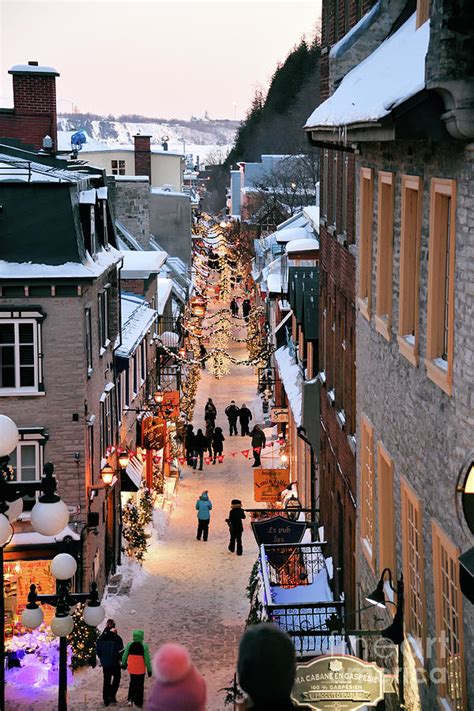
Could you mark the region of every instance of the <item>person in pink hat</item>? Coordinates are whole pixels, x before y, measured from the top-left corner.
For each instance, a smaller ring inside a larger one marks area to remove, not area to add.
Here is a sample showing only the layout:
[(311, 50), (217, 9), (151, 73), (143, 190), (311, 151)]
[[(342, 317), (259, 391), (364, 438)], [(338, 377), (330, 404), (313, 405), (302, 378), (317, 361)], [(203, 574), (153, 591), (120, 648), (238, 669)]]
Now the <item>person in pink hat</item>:
[(152, 665), (156, 680), (150, 694), (147, 705), (147, 711), (206, 711), (206, 683), (203, 677), (195, 668), (185, 647), (176, 643), (166, 643), (154, 655)]

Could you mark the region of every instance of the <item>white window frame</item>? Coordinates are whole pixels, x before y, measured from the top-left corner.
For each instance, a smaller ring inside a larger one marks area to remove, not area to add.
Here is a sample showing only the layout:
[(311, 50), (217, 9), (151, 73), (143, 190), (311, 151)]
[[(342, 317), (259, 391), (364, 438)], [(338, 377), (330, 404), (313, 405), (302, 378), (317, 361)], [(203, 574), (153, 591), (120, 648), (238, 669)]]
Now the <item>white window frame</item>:
[[(44, 448), (45, 438), (44, 434), (37, 432), (32, 433), (25, 430), (20, 430), (20, 439), (15, 450), (16, 454), (16, 472), (20, 471), (21, 475), (21, 449), (27, 446), (34, 446), (35, 452), (35, 479), (30, 481), (40, 481), (42, 476), (44, 457)], [(22, 520), (29, 520), (31, 515), (31, 511), (23, 511), (19, 518)], [(15, 481), (23, 481), (20, 475), (20, 478), (15, 477)], [(36, 501), (40, 493), (41, 492), (36, 492)]]
[[(42, 380), (41, 349), (41, 322), (44, 317), (43, 314), (28, 312), (20, 314), (20, 312), (8, 312), (8, 316), (4, 313), (0, 312), (0, 325), (14, 325), (14, 337), (15, 387), (0, 387), (0, 396), (23, 395), (44, 395)], [(34, 373), (34, 386), (20, 386), (20, 359), (19, 325), (33, 324)]]

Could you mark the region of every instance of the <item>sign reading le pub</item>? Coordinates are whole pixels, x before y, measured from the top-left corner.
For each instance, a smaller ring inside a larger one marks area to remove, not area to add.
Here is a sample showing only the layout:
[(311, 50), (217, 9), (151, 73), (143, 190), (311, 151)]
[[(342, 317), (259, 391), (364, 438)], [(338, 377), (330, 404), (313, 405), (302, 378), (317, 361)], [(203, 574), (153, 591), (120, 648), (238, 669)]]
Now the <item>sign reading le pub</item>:
[(296, 679), (292, 694), (292, 699), (298, 706), (302, 706), (319, 711), (352, 711), (368, 706), (374, 706), (384, 698), (384, 691), (391, 691), (392, 689), (384, 689), (384, 671), (373, 663), (368, 663), (358, 658), (348, 655), (321, 656), (307, 663), (298, 664), (296, 670)]

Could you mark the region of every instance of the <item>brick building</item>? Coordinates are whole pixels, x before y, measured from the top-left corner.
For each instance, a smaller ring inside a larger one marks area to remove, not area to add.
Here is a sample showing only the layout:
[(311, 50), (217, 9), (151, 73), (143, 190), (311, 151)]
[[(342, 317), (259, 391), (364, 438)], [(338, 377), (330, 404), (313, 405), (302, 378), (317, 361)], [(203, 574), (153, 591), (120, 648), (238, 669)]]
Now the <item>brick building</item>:
[(40, 479), (44, 462), (53, 461), (60, 494), (70, 508), (70, 525), (54, 540), (31, 532), (28, 515), (35, 500), (27, 501), (20, 521), (15, 524), (15, 535), (5, 551), (5, 561), (36, 561), (38, 568), (57, 553), (62, 540), (71, 538), (79, 565), (75, 589), (86, 587), (95, 579), (102, 588), (119, 555), (119, 489), (116, 484), (104, 490), (100, 471), (107, 462), (116, 470), (117, 464), (111, 450), (117, 443), (117, 420), (113, 352), (120, 330), (119, 273), (121, 255), (115, 248), (115, 232), (103, 176), (87, 168), (74, 172), (62, 161), (2, 144), (0, 160), (2, 167), (0, 185), (2, 248), (0, 268), (0, 347), (2, 351), (0, 374), (1, 411), (15, 420), (20, 432), (20, 442), (11, 459), (18, 477), (25, 480)]
[[(320, 170), (320, 322), (319, 361), (321, 386), (320, 407), (321, 431), (319, 493), (320, 521), (324, 527), (329, 550), (334, 560), (337, 592), (344, 591), (348, 611), (356, 609), (355, 583), (356, 577), (355, 549), (356, 531), (356, 466), (355, 291), (355, 161), (354, 152), (350, 145), (327, 143), (322, 135), (313, 139), (308, 120), (308, 137), (312, 144), (321, 147)], [(354, 28), (371, 4), (370, 0), (352, 0), (342, 4), (335, 0), (322, 0), (322, 43), (320, 67), (321, 81), (320, 98), (323, 103), (333, 91), (332, 64), (339, 42), (350, 29)]]
[[(459, 2), (456, 12), (448, 0), (410, 2), (381, 0), (369, 11), (361, 24), (331, 51), (331, 82), (336, 91), (314, 112), (307, 123), (313, 140), (336, 150), (354, 150), (356, 184), (357, 306), (357, 453), (358, 511), (356, 539), (358, 594), (356, 607), (364, 607), (364, 598), (388, 568), (394, 581), (403, 574), (405, 587), (404, 697), (406, 709), (446, 707), (460, 711), (474, 707), (473, 609), (461, 592), (459, 556), (474, 543), (457, 513), (456, 486), (459, 472), (472, 448), (472, 410), (474, 391), (472, 340), (472, 254), (474, 215), (473, 189), (474, 87), (474, 19), (471, 2)], [(361, 613), (360, 623), (366, 628), (384, 628), (393, 618), (389, 612), (382, 622), (368, 611)], [(386, 594), (396, 600), (385, 583)]]

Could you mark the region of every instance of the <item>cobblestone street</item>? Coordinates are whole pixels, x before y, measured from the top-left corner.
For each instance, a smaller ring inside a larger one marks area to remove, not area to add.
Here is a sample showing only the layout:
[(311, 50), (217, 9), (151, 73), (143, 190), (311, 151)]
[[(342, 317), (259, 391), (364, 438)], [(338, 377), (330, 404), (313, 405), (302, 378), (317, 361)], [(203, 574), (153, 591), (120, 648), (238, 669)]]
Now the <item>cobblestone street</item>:
[[(252, 423), (262, 422), (261, 402), (257, 395), (255, 370), (247, 366), (233, 366), (230, 374), (218, 381), (204, 370), (199, 383), (193, 425), (204, 428), (204, 404), (211, 396), (218, 410), (217, 425), (222, 426), (225, 436), (223, 463), (205, 465), (202, 473), (184, 465), (175, 501), (166, 526), (162, 526), (157, 540), (152, 543), (140, 575), (135, 579), (129, 596), (108, 596), (107, 613), (113, 615), (125, 643), (130, 640), (133, 628), (143, 629), (152, 654), (163, 641), (179, 641), (187, 646), (197, 667), (205, 676), (208, 687), (208, 711), (221, 711), (225, 709), (222, 688), (230, 686), (235, 669), (238, 644), (249, 610), (246, 589), (251, 569), (256, 559), (257, 549), (248, 518), (244, 523), (244, 552), (242, 558), (228, 552), (228, 528), (225, 522), (232, 497), (240, 498), (245, 506), (254, 506), (253, 492), (252, 457), (246, 459), (240, 452), (250, 447), (250, 438), (238, 436), (230, 437), (224, 410), (232, 398), (240, 405), (245, 402), (253, 414)], [(98, 667), (78, 672), (68, 694), (68, 707), (70, 711), (99, 709), (103, 707), (101, 694), (102, 670)], [(207, 488), (213, 505), (208, 543), (196, 540), (196, 498)], [(9, 711), (52, 708), (56, 697), (42, 695), (35, 700), (7, 702)], [(118, 708), (126, 706), (128, 682), (128, 674), (124, 671), (118, 695)], [(247, 358), (247, 351), (240, 345), (230, 349), (234, 356)], [(145, 694), (151, 687), (153, 679), (146, 679)], [(245, 335), (245, 328), (235, 330), (241, 338)], [(239, 452), (234, 458), (230, 452)]]

